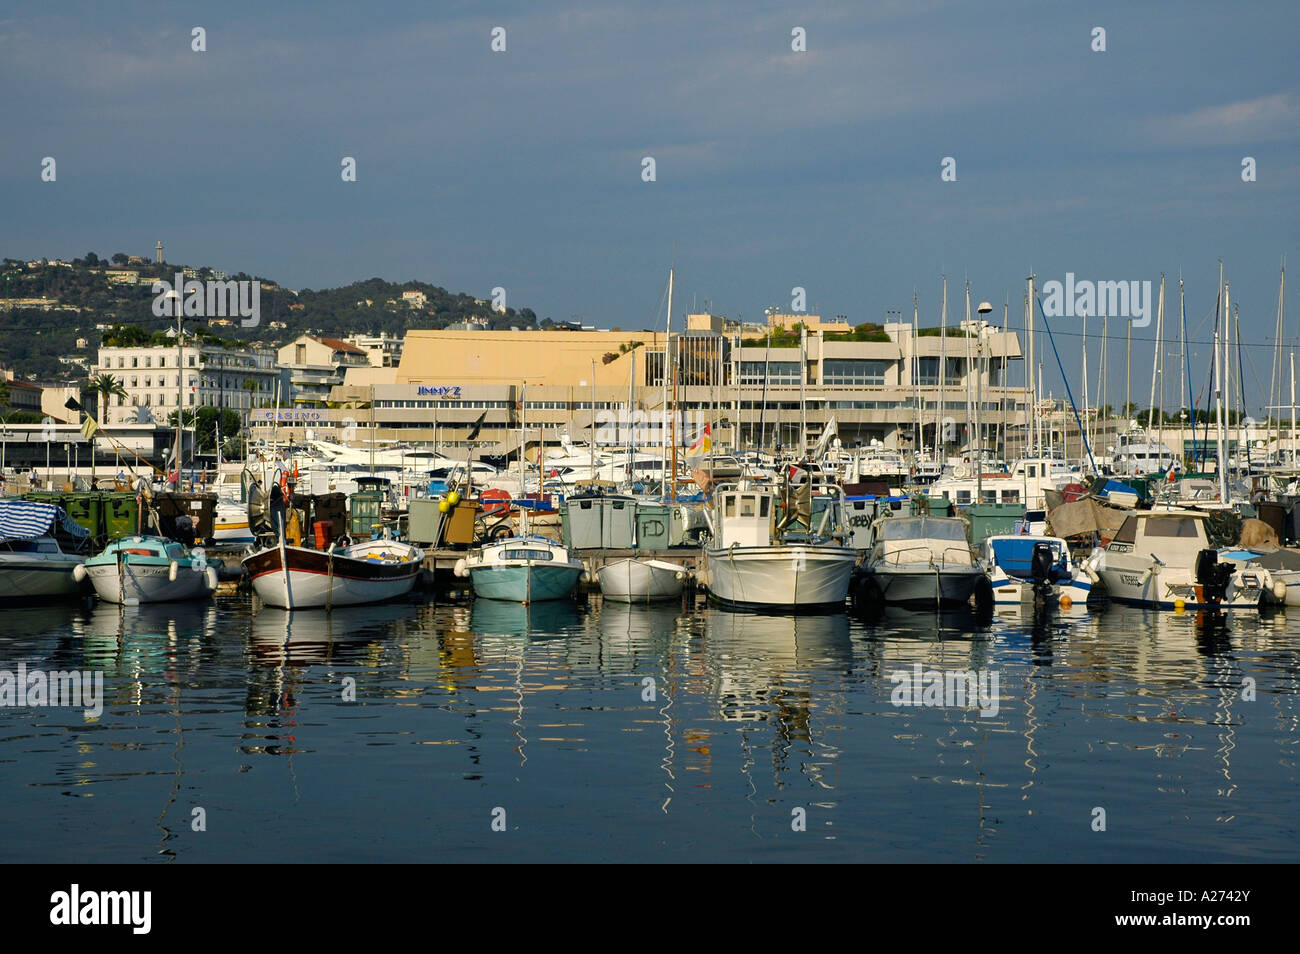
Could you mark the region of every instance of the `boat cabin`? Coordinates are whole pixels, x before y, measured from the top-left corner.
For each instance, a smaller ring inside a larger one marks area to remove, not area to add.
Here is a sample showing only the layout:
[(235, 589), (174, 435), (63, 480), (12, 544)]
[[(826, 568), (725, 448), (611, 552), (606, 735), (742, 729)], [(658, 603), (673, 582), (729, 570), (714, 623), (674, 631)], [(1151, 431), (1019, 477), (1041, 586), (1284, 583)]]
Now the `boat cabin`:
[(1160, 510), (1134, 513), (1129, 515), (1106, 548), (1110, 553), (1137, 553), (1141, 555), (1152, 554), (1158, 557), (1163, 563), (1182, 566), (1194, 566), (1198, 551), (1210, 547), (1206, 524), (1206, 513)]
[(872, 557), (873, 561), (892, 564), (925, 563), (971, 565), (973, 560), (963, 524), (959, 518), (917, 516), (913, 517), (885, 517), (877, 521), (875, 547)]
[(771, 544), (774, 527), (777, 495), (769, 491), (729, 489), (718, 492), (716, 500), (716, 512), (719, 524), (717, 530), (719, 546), (767, 546)]

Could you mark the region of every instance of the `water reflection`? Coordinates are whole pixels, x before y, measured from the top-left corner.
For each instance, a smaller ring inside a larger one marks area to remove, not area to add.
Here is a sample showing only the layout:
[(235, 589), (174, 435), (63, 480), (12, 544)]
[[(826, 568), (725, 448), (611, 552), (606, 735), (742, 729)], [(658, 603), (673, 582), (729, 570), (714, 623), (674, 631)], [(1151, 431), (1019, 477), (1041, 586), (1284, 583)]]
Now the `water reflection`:
[[(846, 614), (782, 617), (701, 607), (561, 601), (534, 604), (406, 602), (325, 612), (255, 609), (244, 599), (220, 598), (210, 603), (47, 608), (6, 614), (15, 627), (0, 642), (10, 665), (95, 669), (105, 676), (105, 712), (99, 721), (62, 709), (0, 708), (0, 798), (32, 825), (6, 844), (10, 858), (63, 857), (94, 843), (110, 817), (121, 837), (92, 853), (94, 860), (189, 857), (206, 860), (265, 859), (269, 850), (256, 833), (273, 820), (284, 860), (323, 858), (318, 819), (338, 821), (347, 846), (371, 845), (376, 859), (414, 858), (420, 838), (391, 836), (428, 830), (429, 792), (437, 792), (438, 844), (499, 858), (500, 842), (486, 839), (488, 810), (506, 804), (542, 858), (758, 860), (817, 856), (839, 860), (1155, 860), (1174, 839), (1188, 858), (1294, 860), (1300, 852), (1288, 836), (1297, 772), (1300, 614), (1174, 614), (1114, 606), (1091, 612), (918, 613), (891, 609), (868, 620)], [(996, 707), (897, 705), (893, 674), (921, 672), (997, 674)], [(220, 805), (223, 838), (194, 838), (189, 814), (196, 804)], [(1124, 822), (1124, 839), (1089, 838), (1088, 811), (1099, 803)], [(807, 812), (807, 833), (790, 829), (795, 810)]]

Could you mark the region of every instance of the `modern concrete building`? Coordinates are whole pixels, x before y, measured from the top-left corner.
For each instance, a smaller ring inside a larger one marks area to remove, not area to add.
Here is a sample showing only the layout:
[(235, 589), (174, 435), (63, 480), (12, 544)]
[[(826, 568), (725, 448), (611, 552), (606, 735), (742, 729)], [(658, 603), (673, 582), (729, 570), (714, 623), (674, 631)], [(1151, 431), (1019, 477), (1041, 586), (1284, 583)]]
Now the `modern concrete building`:
[[(510, 453), (527, 427), (526, 441), (556, 443), (565, 432), (574, 439), (623, 443), (631, 426), (642, 444), (660, 444), (664, 428), (688, 445), (706, 421), (712, 424), (716, 446), (797, 448), (801, 432), (814, 442), (832, 420), (845, 446), (876, 440), (891, 448), (932, 447), (936, 437), (947, 453), (967, 452), (974, 445), (977, 404), (988, 447), (1025, 431), (1027, 394), (1007, 370), (1023, 358), (1017, 334), (1004, 334), (982, 320), (949, 331), (947, 339), (934, 334), (913, 335), (909, 322), (886, 323), (878, 340), (854, 340), (854, 331), (823, 331), (848, 325), (807, 321), (805, 336), (773, 334), (770, 346), (763, 327), (741, 326), (715, 315), (691, 315), (668, 349), (663, 331), (530, 330), (518, 331), (421, 330), (408, 332), (399, 367), (352, 370), (328, 396), (350, 410), (317, 410), (315, 418), (282, 422), (299, 430), (279, 434), (282, 440), (304, 437), (309, 426), (317, 436), (338, 439), (351, 420), (357, 443), (370, 439), (433, 444), (450, 452), (463, 447), (470, 428), (483, 416), (476, 444), (484, 453)], [(254, 419), (254, 437), (270, 437), (270, 428)], [(665, 379), (666, 353), (678, 373)]]

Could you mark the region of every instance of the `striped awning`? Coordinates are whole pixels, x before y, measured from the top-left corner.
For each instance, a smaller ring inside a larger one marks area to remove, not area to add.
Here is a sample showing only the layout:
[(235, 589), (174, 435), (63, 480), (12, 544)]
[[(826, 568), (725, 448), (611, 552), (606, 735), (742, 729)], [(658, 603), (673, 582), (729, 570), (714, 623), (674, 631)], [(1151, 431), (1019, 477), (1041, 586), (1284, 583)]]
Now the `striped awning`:
[(48, 534), (56, 524), (66, 533), (75, 537), (86, 537), (90, 532), (79, 525), (59, 506), (47, 503), (16, 500), (0, 500), (0, 541), (33, 539)]

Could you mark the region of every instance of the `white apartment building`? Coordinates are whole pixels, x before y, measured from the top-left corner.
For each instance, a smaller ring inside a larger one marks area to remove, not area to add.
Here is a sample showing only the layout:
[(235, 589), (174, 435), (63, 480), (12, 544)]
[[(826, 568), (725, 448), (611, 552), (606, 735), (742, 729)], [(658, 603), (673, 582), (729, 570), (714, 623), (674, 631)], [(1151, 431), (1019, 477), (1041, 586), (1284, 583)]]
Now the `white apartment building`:
[(105, 424), (124, 424), (151, 418), (162, 425), (178, 405), (188, 409), (209, 406), (235, 409), (246, 421), (250, 408), (273, 401), (279, 375), (274, 352), (266, 349), (229, 348), (189, 339), (179, 349), (175, 346), (102, 347), (90, 375), (111, 374), (124, 385), (128, 398), (113, 398), (101, 422)]

